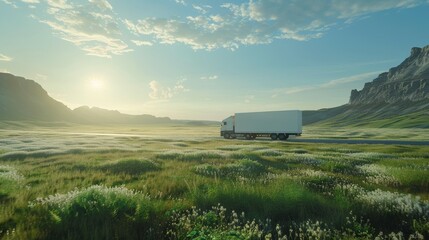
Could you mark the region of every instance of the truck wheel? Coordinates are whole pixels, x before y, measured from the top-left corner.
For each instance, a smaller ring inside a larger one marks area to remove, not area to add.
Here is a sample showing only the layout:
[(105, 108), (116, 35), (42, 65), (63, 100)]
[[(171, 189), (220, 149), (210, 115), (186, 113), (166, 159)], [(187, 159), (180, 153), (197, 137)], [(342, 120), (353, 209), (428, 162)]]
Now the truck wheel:
[(278, 135), (274, 133), (273, 132), (270, 136), (272, 140), (277, 140), (278, 136)]
[(289, 134), (285, 134), (285, 139), (286, 141), (289, 137)]
[(252, 134), (251, 136), (252, 140), (256, 139), (256, 134)]
[(225, 139), (230, 139), (230, 134), (229, 133), (225, 133), (224, 136)]
[(251, 140), (252, 138), (253, 137), (249, 134), (245, 134), (245, 139), (247, 140)]
[(278, 138), (281, 140), (286, 140), (287, 139), (285, 134), (280, 133), (279, 135), (278, 133)]

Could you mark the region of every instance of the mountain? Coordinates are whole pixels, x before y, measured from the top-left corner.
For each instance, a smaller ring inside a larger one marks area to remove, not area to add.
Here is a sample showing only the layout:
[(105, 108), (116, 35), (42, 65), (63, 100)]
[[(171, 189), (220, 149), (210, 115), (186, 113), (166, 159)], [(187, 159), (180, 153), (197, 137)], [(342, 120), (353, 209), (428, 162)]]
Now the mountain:
[(0, 120), (4, 120), (13, 121), (17, 120), (30, 121), (59, 121), (96, 124), (101, 123), (109, 123), (116, 124), (120, 123), (129, 124), (141, 124), (165, 123), (174, 122), (169, 118), (165, 117), (161, 118), (146, 114), (140, 115), (130, 115), (121, 113), (118, 111), (108, 110), (95, 107), (91, 108), (84, 106), (71, 110), (65, 105), (49, 96), (48, 94), (39, 84), (32, 80), (28, 80), (22, 77), (18, 77), (8, 73), (0, 73)]
[(364, 88), (358, 92), (356, 89), (352, 90), (349, 103), (352, 105), (378, 103), (382, 102), (389, 103), (393, 103), (408, 100), (415, 102), (427, 99), (429, 98), (429, 45), (423, 48), (412, 48), (411, 52), (411, 56), (404, 60), (401, 64), (396, 67), (392, 68), (387, 72), (381, 74), (371, 82), (365, 84)]
[(121, 113), (116, 110), (108, 110), (100, 108), (94, 107), (91, 108), (87, 106), (82, 106), (73, 110), (74, 115), (77, 116), (76, 121), (83, 123), (108, 123), (115, 124), (122, 123), (133, 124), (144, 123), (148, 124), (161, 123), (167, 123), (173, 121), (167, 117), (157, 117), (150, 115), (146, 114), (140, 115), (130, 115)]
[(356, 126), (379, 127), (410, 127), (429, 128), (429, 45), (422, 48), (412, 48), (410, 56), (396, 67), (392, 68), (387, 72), (382, 73), (375, 79), (371, 82), (365, 84), (363, 89), (359, 91), (355, 89), (351, 91), (349, 103), (338, 107), (318, 110), (319, 111), (304, 111), (303, 116), (304, 124), (313, 124), (329, 126)]
[(50, 97), (46, 91), (39, 84), (32, 80), (28, 80), (21, 77), (17, 77), (11, 74), (5, 73), (0, 73), (0, 120), (30, 120), (53, 121), (60, 121), (72, 118), (72, 111), (66, 106)]

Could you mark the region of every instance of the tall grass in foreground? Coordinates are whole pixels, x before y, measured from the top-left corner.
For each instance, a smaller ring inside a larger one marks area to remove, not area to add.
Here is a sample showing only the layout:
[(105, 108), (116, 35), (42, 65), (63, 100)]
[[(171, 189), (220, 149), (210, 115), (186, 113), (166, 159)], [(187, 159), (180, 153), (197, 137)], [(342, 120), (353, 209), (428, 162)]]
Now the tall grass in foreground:
[[(220, 204), (202, 209), (195, 207), (185, 210), (178, 210), (174, 207), (166, 210), (159, 206), (156, 200), (151, 199), (145, 194), (122, 187), (108, 187), (96, 185), (62, 194), (53, 195), (30, 202), (25, 223), (16, 232), (6, 233), (6, 238), (30, 239), (35, 237), (45, 239), (196, 239), (300, 239), (403, 239), (406, 235), (410, 239), (423, 239), (423, 235), (417, 232), (405, 235), (399, 231), (386, 234), (376, 231), (370, 222), (357, 217), (352, 213), (347, 213), (342, 223), (337, 226), (327, 222), (331, 219), (317, 220), (311, 214), (315, 209), (322, 210), (322, 214), (335, 214), (324, 210), (320, 203), (320, 198), (307, 196), (304, 190), (296, 186), (273, 197), (269, 195), (261, 199), (266, 201), (275, 198), (278, 203), (273, 205), (273, 209), (263, 209), (263, 214), (273, 214), (275, 206), (280, 213), (291, 217), (289, 224), (281, 224), (268, 218), (261, 217), (257, 218), (250, 208), (247, 212), (236, 211), (232, 208), (226, 208)], [(237, 198), (231, 201), (243, 204), (246, 199)], [(300, 216), (292, 216), (297, 211), (309, 211)], [(262, 203), (250, 200), (248, 207)], [(239, 193), (239, 197), (249, 197)], [(297, 199), (305, 199), (303, 204)], [(224, 204), (231, 204), (228, 200)]]
[(424, 239), (424, 236), (416, 232), (408, 235), (398, 232), (393, 232), (386, 234), (380, 232), (376, 232), (369, 222), (358, 218), (351, 212), (345, 222), (341, 227), (337, 228), (321, 221), (308, 220), (298, 223), (293, 223), (286, 228), (277, 224), (273, 225), (269, 219), (264, 221), (250, 220), (246, 218), (244, 213), (238, 214), (233, 210), (229, 212), (222, 205), (212, 206), (211, 210), (202, 211), (201, 209), (193, 208), (184, 212), (173, 212), (170, 229), (166, 232), (166, 236), (170, 239), (192, 239), (196, 240), (207, 239), (263, 239), (268, 240), (272, 239), (289, 240), (350, 239), (375, 239), (380, 240), (389, 239)]
[(239, 212), (244, 212), (247, 216), (257, 219), (270, 219), (277, 223), (288, 224), (294, 221), (302, 221), (310, 219), (324, 220), (330, 222), (339, 223), (344, 220), (348, 210), (348, 206), (347, 202), (341, 201), (332, 202), (308, 190), (304, 187), (287, 180), (274, 183), (268, 189), (266, 185), (257, 183), (253, 185), (244, 185), (237, 183), (225, 183), (209, 186), (205, 189), (195, 189), (191, 191), (191, 198), (196, 206), (207, 209), (219, 203), (228, 209), (233, 209)]
[(39, 198), (29, 204), (30, 209), (29, 214), (33, 217), (29, 219), (31, 225), (36, 226), (39, 236), (46, 239), (142, 239), (153, 234), (156, 219), (153, 204), (148, 196), (123, 187), (108, 187), (97, 185), (80, 190), (76, 190), (63, 194), (52, 195), (45, 198)]

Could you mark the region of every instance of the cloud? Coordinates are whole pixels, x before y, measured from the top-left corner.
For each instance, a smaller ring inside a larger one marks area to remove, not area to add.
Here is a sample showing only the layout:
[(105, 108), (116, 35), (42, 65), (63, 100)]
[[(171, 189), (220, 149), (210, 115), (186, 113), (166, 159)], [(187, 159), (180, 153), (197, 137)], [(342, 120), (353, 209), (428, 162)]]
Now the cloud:
[(231, 20), (226, 20), (226, 16), (201, 16), (194, 17), (190, 16), (185, 20), (153, 18), (148, 18), (134, 22), (128, 20), (128, 29), (133, 32), (140, 35), (151, 35), (162, 44), (167, 44), (182, 43), (190, 46), (195, 50), (201, 49), (210, 50), (218, 48), (227, 48), (233, 50), (238, 48), (240, 44), (245, 44), (268, 43), (272, 40), (259, 35), (264, 36), (269, 33), (263, 28), (254, 31), (260, 35), (253, 34), (252, 30), (253, 26), (245, 22), (235, 22)]
[(47, 0), (47, 4), (51, 7), (61, 9), (69, 9), (73, 8), (69, 3), (68, 5), (67, 0)]
[(353, 82), (367, 80), (372, 78), (376, 76), (382, 72), (383, 71), (372, 71), (374, 72), (369, 72), (351, 76), (346, 77), (333, 80), (332, 80), (320, 85), (320, 87), (325, 88), (332, 87), (343, 84)]
[(183, 0), (175, 0), (176, 3), (186, 6), (186, 2)]
[(282, 92), (288, 94), (293, 94), (302, 92), (312, 90), (317, 89), (320, 87), (318, 86), (296, 86), (298, 87), (293, 87), (285, 89), (279, 91), (275, 91), (277, 92), (276, 97), (278, 94), (278, 92)]
[(100, 9), (104, 11), (111, 10), (113, 9), (110, 3), (106, 0), (89, 0), (89, 2), (94, 4)]
[(135, 34), (152, 36), (163, 44), (171, 44), (180, 43), (185, 44), (194, 49), (202, 49), (209, 50), (220, 48), (236, 49), (242, 45), (268, 44), (277, 39), (285, 39), (303, 41), (322, 37), (331, 27), (347, 24), (358, 18), (362, 18), (373, 13), (393, 9), (408, 8), (423, 4), (427, 4), (426, 0), (387, 0), (371, 1), (353, 0), (345, 1), (335, 0), (319, 1), (303, 0), (299, 1), (275, 0), (251, 0), (241, 4), (226, 3), (219, 6), (224, 10), (215, 15), (210, 15), (206, 8), (202, 6), (192, 5), (198, 11), (197, 15), (178, 18), (147, 18), (134, 21), (128, 20), (128, 28)]
[(36, 4), (40, 3), (40, 1), (38, 0), (20, 0), (25, 3)]
[(210, 76), (203, 76), (199, 79), (204, 80), (214, 80), (218, 79), (218, 76), (217, 75), (214, 75)]
[(203, 6), (197, 5), (192, 5), (193, 8), (198, 11), (202, 14), (206, 14), (208, 11), (208, 10), (212, 8), (210, 5), (201, 5)]
[[(216, 6), (191, 4), (186, 0), (174, 0), (175, 3), (180, 4), (193, 11), (185, 11), (192, 15), (165, 18), (155, 17), (136, 19), (120, 18), (114, 11), (108, 0), (85, 0), (78, 3), (74, 1), (64, 0), (0, 0), (16, 8), (19, 1), (23, 2), (34, 8), (34, 4), (46, 7), (47, 17), (38, 20), (52, 28), (54, 34), (64, 40), (72, 43), (90, 55), (109, 58), (115, 55), (120, 55), (133, 50), (128, 45), (119, 28), (124, 26), (134, 35), (132, 42), (139, 46), (148, 46), (156, 42), (162, 44), (184, 44), (195, 50), (211, 50), (221, 48), (235, 50), (242, 46), (264, 44), (269, 44), (275, 41), (286, 40), (305, 41), (322, 37), (330, 29), (344, 26), (368, 17), (373, 13), (393, 9), (409, 8), (424, 4), (428, 4), (428, 0), (383, 0), (373, 1), (351, 0), (347, 1), (339, 0), (314, 1), (310, 0), (253, 0), (233, 1)], [(146, 41), (149, 35), (151, 41)]]
[(152, 46), (153, 44), (153, 43), (148, 41), (132, 40), (133, 43), (138, 46)]
[(255, 99), (255, 96), (253, 95), (248, 95), (246, 96), (245, 97), (244, 102), (247, 104), (251, 102), (251, 101)]
[(138, 30), (135, 25), (131, 20), (126, 19), (122, 20), (122, 21), (131, 33), (137, 36), (139, 35)]
[(292, 94), (313, 90), (324, 88), (329, 88), (334, 87), (338, 85), (359, 81), (366, 81), (375, 77), (383, 71), (375, 71), (373, 72), (369, 72), (355, 75), (337, 79), (331, 80), (321, 84), (315, 85), (299, 86), (290, 88), (280, 89), (276, 89), (273, 94), (272, 97), (274, 98), (281, 94)]
[[(65, 0), (46, 0), (46, 10), (48, 15), (42, 19), (32, 15), (37, 20), (49, 26), (53, 31), (54, 35), (64, 40), (72, 43), (87, 53), (87, 55), (110, 58), (114, 55), (120, 55), (132, 51), (122, 39), (122, 34), (119, 27), (121, 21), (112, 10), (113, 8), (107, 0), (90, 0), (85, 4), (74, 4)], [(28, 3), (36, 3), (38, 0), (22, 0)]]
[(177, 82), (176, 83), (173, 87), (166, 87), (162, 86), (159, 82), (155, 81), (151, 81), (149, 84), (151, 91), (148, 96), (153, 100), (166, 100), (170, 99), (174, 96), (183, 92), (185, 92), (189, 91), (183, 84), (186, 79)]
[(18, 7), (13, 1), (9, 0), (2, 0), (2, 2), (13, 7), (14, 8), (18, 8)]
[(0, 61), (4, 61), (9, 62), (13, 60), (14, 59), (10, 57), (2, 54), (0, 54)]

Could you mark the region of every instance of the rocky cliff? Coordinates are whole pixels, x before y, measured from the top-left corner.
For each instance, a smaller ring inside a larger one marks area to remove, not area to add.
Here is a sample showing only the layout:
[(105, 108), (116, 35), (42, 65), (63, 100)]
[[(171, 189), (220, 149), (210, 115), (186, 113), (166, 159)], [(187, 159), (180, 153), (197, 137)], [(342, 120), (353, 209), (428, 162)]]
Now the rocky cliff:
[(421, 128), (429, 128), (429, 45), (422, 48), (412, 48), (411, 55), (396, 67), (392, 68), (387, 72), (381, 74), (371, 82), (365, 84), (362, 90), (352, 90), (349, 103), (338, 107), (303, 112), (303, 124), (314, 124), (332, 127), (345, 126), (352, 126), (359, 127), (363, 126), (370, 127)]
[(401, 101), (410, 101), (415, 102), (429, 99), (429, 45), (422, 48), (412, 48), (411, 55), (396, 67), (392, 68), (387, 72), (381, 74), (375, 79), (372, 82), (366, 83), (363, 89), (359, 91), (355, 89), (352, 90), (349, 104), (353, 105), (362, 104), (387, 103), (393, 103)]

